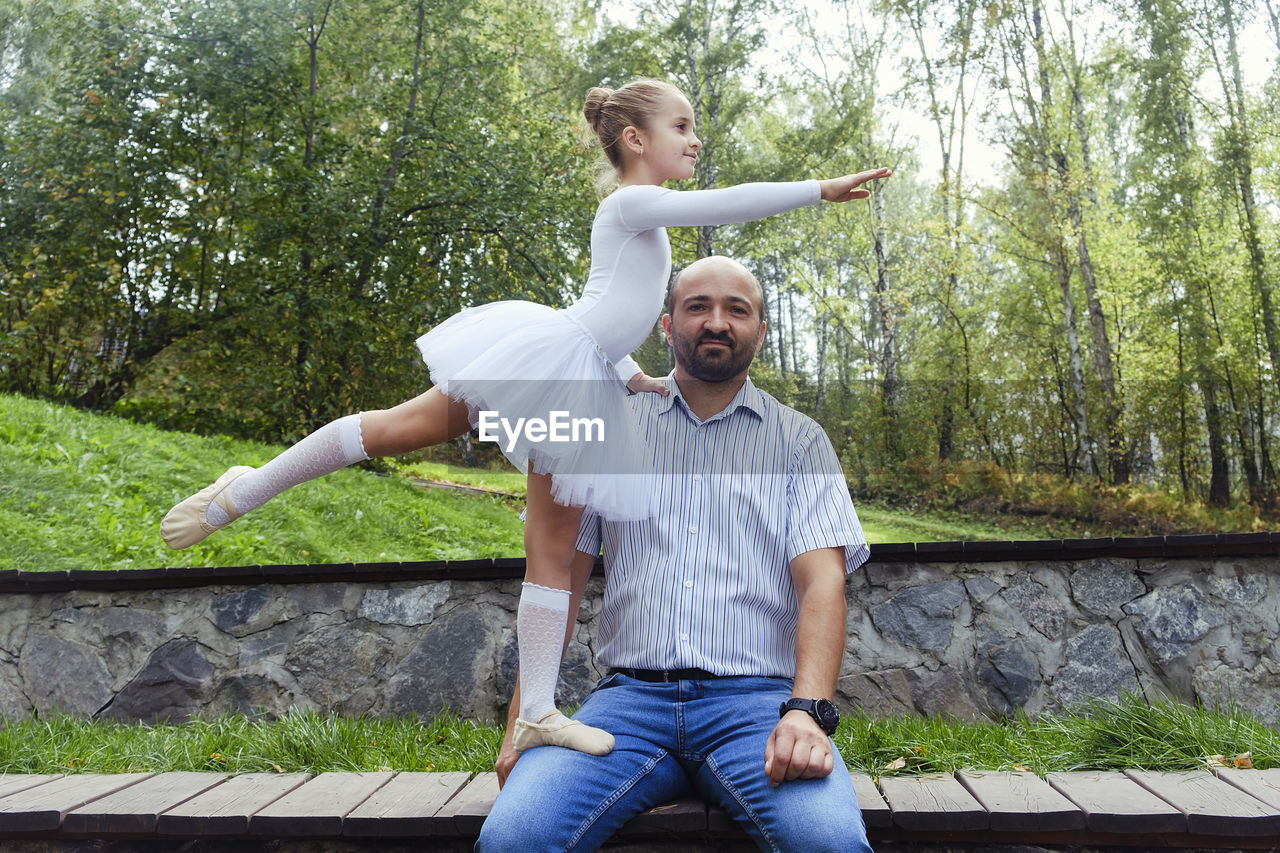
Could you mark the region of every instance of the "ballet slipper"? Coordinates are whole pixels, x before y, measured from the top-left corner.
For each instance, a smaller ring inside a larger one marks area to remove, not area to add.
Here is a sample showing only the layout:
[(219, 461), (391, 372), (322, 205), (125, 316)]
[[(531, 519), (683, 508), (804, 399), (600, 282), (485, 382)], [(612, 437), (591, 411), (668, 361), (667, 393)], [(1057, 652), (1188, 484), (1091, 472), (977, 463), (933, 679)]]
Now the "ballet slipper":
[(229, 517), (228, 525), (243, 514), (238, 512), (225, 490), (228, 485), (244, 474), (255, 469), (249, 466), (234, 466), (228, 470), (211, 485), (173, 507), (164, 518), (161, 525), (162, 538), (171, 550), (181, 550), (201, 541), (215, 531), (227, 525), (214, 526), (207, 522), (207, 510), (211, 502), (216, 501)]
[[(512, 744), (517, 753), (538, 746), (550, 745), (559, 746), (598, 756), (608, 755), (614, 745), (614, 737), (606, 731), (586, 725), (578, 721), (561, 716), (558, 711), (553, 710), (534, 723), (518, 718), (515, 722)], [(558, 721), (548, 723), (543, 721), (553, 717), (561, 717)]]

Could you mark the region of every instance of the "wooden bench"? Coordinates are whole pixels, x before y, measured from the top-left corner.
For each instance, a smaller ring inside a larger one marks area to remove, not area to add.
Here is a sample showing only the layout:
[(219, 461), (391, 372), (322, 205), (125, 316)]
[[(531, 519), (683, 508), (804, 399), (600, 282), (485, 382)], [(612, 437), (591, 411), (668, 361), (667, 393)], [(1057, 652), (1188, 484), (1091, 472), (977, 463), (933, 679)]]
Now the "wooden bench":
[[(430, 850), (469, 849), (498, 791), (495, 774), (425, 773), (225, 774), (175, 772), (104, 775), (0, 775), (0, 850), (89, 850), (112, 840), (146, 840), (144, 850), (200, 850), (199, 842), (239, 842), (222, 850), (289, 850), (291, 842), (311, 850), (402, 849), (385, 846), (393, 840), (430, 842)], [(1280, 770), (1224, 770), (1157, 773), (1138, 770), (1053, 773), (1044, 778), (1027, 773), (970, 771), (924, 776), (853, 777), (872, 843), (892, 840), (921, 848), (968, 843), (1053, 846), (1275, 849), (1280, 843)], [(660, 806), (636, 817), (610, 843), (635, 850), (656, 849), (688, 843), (720, 850), (755, 849), (725, 813), (694, 798)]]

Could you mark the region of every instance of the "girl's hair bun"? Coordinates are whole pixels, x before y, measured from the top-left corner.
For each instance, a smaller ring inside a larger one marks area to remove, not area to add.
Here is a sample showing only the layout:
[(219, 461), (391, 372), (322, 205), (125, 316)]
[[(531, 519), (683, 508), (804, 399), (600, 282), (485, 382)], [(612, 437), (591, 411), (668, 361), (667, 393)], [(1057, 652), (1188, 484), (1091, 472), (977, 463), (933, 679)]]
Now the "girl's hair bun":
[(613, 90), (601, 87), (593, 87), (587, 93), (583, 110), (584, 116), (593, 131), (598, 133), (602, 108), (613, 94)]

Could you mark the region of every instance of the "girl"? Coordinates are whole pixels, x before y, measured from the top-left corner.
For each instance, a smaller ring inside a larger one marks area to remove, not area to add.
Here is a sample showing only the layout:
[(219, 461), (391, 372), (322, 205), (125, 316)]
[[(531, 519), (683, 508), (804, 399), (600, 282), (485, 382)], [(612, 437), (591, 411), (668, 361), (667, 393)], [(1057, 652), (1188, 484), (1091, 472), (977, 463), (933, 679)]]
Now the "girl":
[(664, 226), (714, 225), (756, 219), (823, 200), (841, 202), (870, 195), (860, 184), (891, 174), (884, 168), (826, 181), (746, 185), (720, 190), (678, 192), (660, 188), (664, 182), (691, 178), (700, 146), (689, 102), (677, 88), (659, 81), (637, 80), (617, 90), (592, 88), (583, 110), (617, 177), (619, 188), (599, 205), (591, 233), (591, 270), (582, 297), (562, 312), (528, 302), (506, 301), (464, 310), (421, 337), (418, 343), (435, 387), (392, 409), (348, 415), (319, 429), (259, 469), (234, 466), (213, 484), (174, 507), (162, 522), (163, 539), (173, 550), (188, 547), (289, 487), (370, 457), (401, 454), (453, 439), (473, 426), (564, 413), (597, 419), (603, 426), (603, 440), (552, 442), (531, 433), (499, 436), (505, 456), (528, 475), (525, 539), (527, 568), (518, 614), (520, 701), (512, 742), (517, 750), (552, 743), (603, 756), (613, 748), (613, 736), (562, 716), (554, 705), (554, 693), (568, 621), (569, 567), (584, 506), (608, 520), (635, 520), (648, 516), (651, 491), (644, 476), (618, 476), (647, 469), (645, 448), (625, 402), (625, 390), (667, 393), (664, 383), (644, 374), (628, 354), (647, 337), (659, 315), (672, 260)]

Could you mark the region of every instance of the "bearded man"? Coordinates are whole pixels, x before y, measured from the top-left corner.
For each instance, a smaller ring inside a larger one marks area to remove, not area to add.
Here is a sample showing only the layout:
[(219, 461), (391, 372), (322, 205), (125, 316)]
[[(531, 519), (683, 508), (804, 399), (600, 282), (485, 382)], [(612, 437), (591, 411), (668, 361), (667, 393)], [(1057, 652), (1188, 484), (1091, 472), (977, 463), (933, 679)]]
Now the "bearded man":
[(584, 517), (574, 564), (574, 613), (602, 545), (606, 577), (595, 658), (610, 671), (586, 699), (574, 718), (613, 733), (616, 747), (602, 758), (551, 745), (516, 754), (507, 735), (496, 768), (504, 786), (485, 823), (477, 851), (596, 850), (635, 814), (694, 791), (730, 814), (762, 849), (780, 851), (868, 851), (865, 829), (847, 769), (830, 738), (840, 717), (832, 702), (845, 642), (845, 575), (861, 566), (869, 552), (834, 450), (819, 424), (754, 387), (747, 372), (764, 339), (763, 292), (749, 269), (725, 257), (711, 257), (687, 266), (673, 283), (662, 325), (677, 362), (664, 394), (639, 394), (631, 398), (659, 475), (655, 515), (639, 522), (607, 522)]

